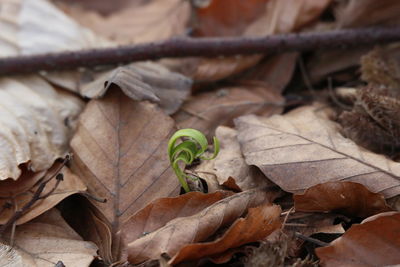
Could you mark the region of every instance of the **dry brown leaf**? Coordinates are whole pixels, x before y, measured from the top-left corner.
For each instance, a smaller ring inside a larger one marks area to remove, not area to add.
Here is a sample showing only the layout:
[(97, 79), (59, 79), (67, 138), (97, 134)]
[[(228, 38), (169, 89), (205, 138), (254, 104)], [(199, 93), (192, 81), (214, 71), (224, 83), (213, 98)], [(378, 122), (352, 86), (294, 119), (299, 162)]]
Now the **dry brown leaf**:
[(38, 267), (54, 267), (59, 261), (63, 262), (65, 266), (72, 267), (82, 267), (89, 266), (97, 254), (97, 248), (93, 243), (85, 241), (67, 224), (56, 209), (52, 209), (34, 220), (21, 226), (17, 227), (14, 239), (14, 243), (12, 247), (0, 243), (0, 258), (7, 257), (10, 259), (4, 266), (23, 267), (27, 266)]
[(281, 226), (281, 221), (280, 219), (281, 209), (278, 205), (265, 204), (254, 208), (250, 208), (246, 217), (236, 220), (234, 224), (225, 232), (223, 236), (212, 242), (190, 244), (184, 247), (170, 260), (170, 264), (177, 264), (184, 261), (199, 259), (209, 256), (215, 255), (224, 252), (228, 249), (238, 247), (244, 244), (258, 241), (266, 237)]
[(167, 114), (171, 114), (177, 111), (183, 102), (189, 95), (192, 84), (192, 80), (182, 75), (171, 71), (159, 64), (151, 62), (139, 62), (111, 70), (104, 73), (95, 74), (94, 81), (83, 85), (80, 89), (80, 95), (90, 98), (99, 98), (103, 96), (108, 89), (115, 90), (114, 86), (119, 87), (126, 95), (135, 100), (147, 100), (158, 103), (162, 109), (166, 111)]
[(103, 16), (97, 12), (86, 10), (79, 6), (71, 6), (66, 8), (68, 13), (82, 25), (92, 30), (99, 35), (105, 37), (118, 43), (118, 44), (139, 43), (164, 40), (175, 36), (184, 34), (190, 17), (190, 5), (189, 1), (181, 0), (169, 0), (157, 1), (154, 0), (150, 1), (131, 1), (122, 8), (112, 13), (107, 16)]
[(170, 221), (164, 226), (136, 240), (132, 241), (128, 244), (128, 258), (131, 263), (139, 263), (151, 259), (157, 259), (162, 253), (166, 253), (172, 257), (185, 245), (202, 241), (213, 235), (220, 228), (229, 225), (246, 212), (248, 208), (258, 206), (271, 200), (271, 194), (258, 190), (249, 190), (223, 199), (206, 208), (194, 215), (187, 217), (180, 217)]
[(400, 194), (400, 163), (395, 162), (382, 155), (376, 154), (357, 146), (353, 141), (343, 137), (340, 133), (339, 125), (329, 119), (330, 109), (316, 106), (305, 106), (294, 110), (282, 116), (276, 115), (269, 118), (264, 118), (251, 115), (241, 117), (234, 121), (239, 132), (238, 138), (247, 164), (258, 166), (268, 178), (286, 191), (298, 193), (314, 185), (325, 182), (345, 180), (360, 183), (364, 185), (373, 192), (380, 192), (387, 198)]
[(303, 195), (293, 195), (296, 211), (313, 212), (334, 212), (341, 213), (348, 216), (365, 217), (371, 216), (378, 213), (389, 211), (390, 209), (387, 204), (383, 195), (371, 192), (364, 186), (362, 184), (350, 182), (329, 182), (317, 185), (316, 185), (307, 189)]
[[(136, 102), (130, 99), (119, 90), (110, 90), (103, 99), (90, 101), (81, 116), (77, 132), (71, 142), (71, 146), (74, 154), (72, 165), (73, 170), (84, 180), (88, 187), (88, 192), (98, 197), (107, 199), (107, 203), (91, 202), (104, 217), (115, 239), (122, 223), (137, 211), (155, 199), (175, 195), (179, 192), (179, 185), (176, 177), (170, 166), (166, 151), (168, 139), (175, 129), (173, 121), (154, 105), (144, 102)], [(119, 247), (119, 242), (116, 238), (113, 242), (113, 247)], [(114, 260), (118, 260), (118, 255), (114, 254)]]
[(65, 92), (58, 91), (45, 81), (37, 76), (23, 76), (25, 77), (7, 78), (0, 78), (0, 116), (1, 134), (0, 141), (1, 145), (0, 162), (0, 180), (11, 178), (15, 180), (21, 175), (20, 164), (26, 164), (28, 168), (33, 171), (40, 171), (48, 169), (53, 164), (55, 159), (64, 157), (68, 151), (68, 143), (76, 125), (77, 118), (83, 106), (83, 102), (77, 97)]
[[(266, 11), (259, 15), (257, 19), (246, 27), (240, 34), (244, 36), (263, 36), (281, 33), (286, 33), (297, 30), (306, 24), (316, 19), (330, 3), (332, 0), (303, 0), (299, 1), (289, 0), (272, 0), (266, 2), (264, 8), (257, 7), (262, 5), (262, 1), (246, 1), (246, 6), (248, 2), (251, 5), (256, 5), (258, 10), (250, 12), (251, 14), (250, 18), (257, 15), (258, 11), (263, 9)], [(263, 56), (259, 55), (253, 56), (242, 56), (212, 59), (203, 59), (199, 62), (196, 70), (192, 73), (188, 75), (197, 81), (213, 81), (221, 79), (240, 72), (256, 64), (261, 60)], [(226, 8), (219, 8), (219, 3), (209, 7), (218, 9), (218, 11), (213, 13), (209, 12), (207, 19), (209, 20), (220, 21), (219, 17), (224, 18), (221, 14), (226, 12)], [(232, 5), (232, 8), (236, 9), (235, 15), (241, 18), (243, 10), (242, 5)], [(243, 28), (243, 24), (246, 20), (246, 16), (244, 20), (238, 19), (233, 21), (238, 24), (239, 28)], [(212, 26), (218, 28), (218, 25)], [(236, 28), (236, 25), (231, 26)]]
[(215, 177), (219, 185), (223, 185), (231, 179), (233, 180), (237, 188), (242, 191), (254, 188), (264, 188), (271, 184), (267, 178), (255, 168), (247, 165), (241, 152), (239, 143), (237, 139), (237, 131), (228, 127), (221, 126), (216, 129), (216, 136), (220, 142), (220, 151), (217, 158), (211, 161), (204, 161), (193, 171), (203, 178), (206, 176), (206, 181), (210, 180), (207, 176), (211, 175)]
[[(4, 224), (11, 218), (15, 211), (22, 207), (31, 200), (34, 194), (42, 181), (46, 180), (57, 173), (57, 171), (60, 167), (60, 163), (56, 163), (46, 172), (33, 173), (28, 171), (24, 171), (22, 176), (16, 181), (10, 179), (0, 182), (0, 206), (5, 207), (0, 214), (0, 224)], [(52, 208), (65, 198), (76, 193), (85, 191), (86, 187), (81, 180), (66, 167), (65, 167), (59, 172), (63, 174), (63, 181), (61, 181), (52, 194), (45, 198), (39, 200), (23, 215), (18, 219), (17, 224), (22, 224), (40, 215), (46, 211)], [(56, 183), (56, 179), (52, 179), (46, 186), (43, 191), (42, 196), (50, 192), (54, 187)]]
[(333, 241), (329, 246), (316, 249), (316, 253), (320, 260), (322, 266), (346, 266), (350, 267), (371, 266), (381, 266), (394, 265), (400, 263), (400, 213), (383, 213), (377, 218), (369, 218), (359, 225), (354, 225), (341, 237)]
[(222, 125), (232, 126), (232, 120), (240, 115), (253, 113), (267, 115), (265, 116), (281, 112), (283, 107), (284, 99), (280, 94), (272, 91), (268, 91), (261, 87), (234, 87), (230, 88), (223, 88), (216, 92), (209, 92), (201, 93), (186, 101), (179, 112), (173, 116), (179, 128), (195, 128), (203, 132), (208, 136), (212, 136), (217, 126)]

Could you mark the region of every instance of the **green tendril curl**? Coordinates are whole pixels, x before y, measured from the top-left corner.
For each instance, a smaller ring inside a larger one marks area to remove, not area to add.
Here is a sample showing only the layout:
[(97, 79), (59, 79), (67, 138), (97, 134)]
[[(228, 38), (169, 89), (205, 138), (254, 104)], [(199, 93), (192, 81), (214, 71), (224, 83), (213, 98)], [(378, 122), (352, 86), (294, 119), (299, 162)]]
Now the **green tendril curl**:
[[(214, 148), (214, 152), (211, 158), (207, 158), (202, 156), (206, 150), (208, 146), (208, 142), (204, 134), (197, 130), (193, 129), (181, 129), (176, 132), (170, 139), (168, 145), (168, 154), (171, 165), (178, 178), (179, 181), (186, 192), (190, 192), (190, 189), (187, 183), (186, 178), (189, 176), (184, 173), (185, 166), (182, 170), (179, 166), (179, 162), (181, 161), (188, 165), (192, 164), (194, 160), (199, 158), (203, 160), (210, 160), (215, 158), (219, 152), (219, 140), (215, 137), (213, 138)], [(180, 138), (184, 138), (180, 143), (176, 145), (176, 143)]]

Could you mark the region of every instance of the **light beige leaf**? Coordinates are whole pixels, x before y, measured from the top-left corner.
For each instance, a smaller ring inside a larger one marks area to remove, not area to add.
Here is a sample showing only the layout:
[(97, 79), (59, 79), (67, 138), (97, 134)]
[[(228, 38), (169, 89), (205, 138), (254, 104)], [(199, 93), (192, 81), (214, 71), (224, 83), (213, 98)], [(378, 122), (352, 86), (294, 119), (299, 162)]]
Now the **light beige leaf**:
[(258, 190), (249, 190), (223, 199), (215, 203), (196, 214), (188, 217), (179, 217), (169, 222), (164, 226), (128, 244), (128, 258), (131, 263), (139, 263), (149, 259), (157, 259), (162, 253), (166, 253), (171, 256), (175, 255), (182, 247), (188, 244), (203, 241), (215, 233), (220, 228), (230, 224), (252, 207), (258, 206), (269, 201), (270, 196), (265, 192)]
[[(173, 120), (167, 116), (158, 108), (150, 103), (133, 101), (119, 90), (110, 90), (103, 99), (90, 101), (81, 115), (77, 132), (71, 142), (72, 150), (74, 154), (72, 165), (73, 171), (82, 178), (87, 185), (89, 193), (100, 198), (108, 199), (106, 203), (100, 203), (92, 200), (92, 203), (104, 217), (105, 222), (110, 228), (113, 235), (113, 247), (118, 247), (120, 244), (116, 234), (120, 229), (122, 223), (137, 211), (155, 199), (175, 195), (179, 192), (179, 183), (170, 165), (167, 154), (167, 143), (175, 128)], [(118, 260), (118, 255), (114, 254), (114, 260)]]
[(4, 266), (23, 267), (27, 266), (36, 267), (54, 267), (58, 261), (62, 261), (66, 267), (82, 267), (89, 266), (97, 254), (97, 248), (93, 243), (85, 241), (67, 224), (56, 209), (52, 209), (34, 220), (21, 226), (17, 227), (14, 239), (14, 243), (13, 247), (0, 243), (0, 258), (7, 257), (13, 261), (7, 262)]
[(86, 10), (78, 6), (72, 6), (68, 7), (68, 13), (81, 24), (92, 30), (99, 35), (105, 37), (118, 43), (118, 44), (139, 43), (163, 40), (170, 38), (174, 36), (184, 34), (190, 17), (190, 6), (189, 1), (181, 0), (151, 0), (149, 1), (132, 1), (123, 8), (112, 13), (107, 16), (104, 16), (96, 12)]
[(254, 188), (264, 188), (270, 184), (269, 180), (255, 168), (247, 165), (241, 151), (239, 143), (237, 139), (237, 131), (231, 128), (223, 126), (221, 126), (216, 129), (216, 136), (220, 141), (220, 151), (218, 155), (214, 160), (208, 161), (204, 161), (193, 171), (201, 177), (212, 175), (216, 177), (219, 185), (222, 185), (227, 182), (230, 177), (233, 178), (237, 186), (243, 191)]
[(1, 127), (0, 134), (0, 143), (2, 148), (0, 154), (0, 181), (9, 178), (16, 179), (21, 175), (20, 164), (27, 164), (29, 170), (38, 171), (47, 169), (52, 165), (55, 159), (62, 157), (68, 152), (68, 143), (76, 124), (77, 118), (83, 106), (83, 102), (78, 98), (68, 93), (55, 90), (52, 86), (42, 79), (36, 76), (27, 76), (14, 79), (8, 78), (4, 78), (0, 79), (0, 122)]
[[(37, 173), (33, 173), (25, 170), (20, 178), (16, 181), (9, 179), (4, 181), (0, 181), (0, 206), (4, 207), (9, 205), (9, 208), (3, 210), (0, 214), (0, 224), (5, 224), (12, 216), (15, 210), (22, 207), (30, 201), (40, 184), (42, 182), (57, 174), (57, 171), (60, 167), (60, 163), (55, 163), (48, 171), (44, 171)], [(81, 180), (66, 167), (65, 167), (59, 172), (63, 174), (63, 179), (56, 188), (52, 194), (45, 198), (39, 200), (23, 215), (18, 219), (17, 224), (22, 224), (40, 215), (46, 211), (52, 208), (65, 198), (76, 193), (85, 191), (86, 187)], [(47, 194), (54, 188), (57, 181), (53, 178), (46, 186), (43, 191), (42, 196)]]
[(333, 111), (317, 105), (315, 106), (305, 106), (294, 110), (282, 116), (276, 115), (269, 118), (264, 118), (251, 115), (238, 118), (235, 122), (238, 132), (238, 138), (247, 164), (258, 166), (267, 177), (286, 191), (293, 192), (301, 192), (314, 185), (330, 181), (346, 180), (363, 184), (373, 192), (380, 192), (387, 198), (400, 194), (400, 163), (395, 162), (382, 155), (376, 154), (356, 145), (352, 140), (346, 138), (341, 135), (339, 125), (329, 119), (329, 115)]
[(126, 95), (135, 100), (148, 100), (154, 102), (158, 102), (160, 106), (167, 114), (171, 114), (177, 111), (183, 102), (188, 96), (190, 92), (192, 81), (183, 75), (171, 71), (159, 64), (151, 62), (141, 62), (135, 63), (102, 73), (95, 75), (97, 76), (93, 82), (83, 85), (80, 91), (81, 95), (90, 98), (99, 98), (103, 96), (107, 90), (115, 89), (112, 85), (119, 87)]

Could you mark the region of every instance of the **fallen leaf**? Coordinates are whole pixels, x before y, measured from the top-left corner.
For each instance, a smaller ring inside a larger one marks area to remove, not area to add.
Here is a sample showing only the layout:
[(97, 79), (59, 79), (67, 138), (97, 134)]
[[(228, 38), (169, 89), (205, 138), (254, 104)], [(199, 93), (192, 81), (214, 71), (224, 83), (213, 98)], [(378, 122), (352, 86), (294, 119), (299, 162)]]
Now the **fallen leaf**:
[[(173, 121), (154, 105), (144, 102), (136, 102), (130, 99), (119, 90), (110, 90), (103, 99), (90, 101), (81, 115), (77, 132), (71, 142), (74, 157), (72, 161), (72, 168), (75, 173), (82, 178), (87, 185), (89, 193), (100, 198), (108, 199), (106, 203), (101, 203), (91, 200), (92, 203), (105, 218), (105, 223), (110, 227), (113, 238), (113, 247), (119, 247), (120, 243), (116, 234), (120, 229), (122, 223), (137, 211), (155, 199), (175, 195), (179, 192), (180, 186), (170, 165), (167, 155), (167, 142), (175, 129)], [(114, 260), (118, 260), (118, 254), (113, 254)]]
[(221, 126), (216, 129), (216, 136), (220, 142), (220, 151), (218, 155), (214, 160), (210, 161), (210, 164), (203, 162), (193, 171), (201, 177), (211, 175), (215, 176), (219, 184), (222, 185), (232, 179), (230, 183), (234, 182), (238, 190), (242, 191), (254, 188), (264, 188), (271, 184), (265, 176), (247, 164), (241, 152), (239, 143), (237, 139), (237, 131), (228, 127)]
[(162, 109), (166, 111), (167, 114), (171, 114), (177, 111), (183, 102), (189, 95), (192, 84), (192, 80), (182, 75), (171, 71), (159, 64), (151, 62), (139, 62), (111, 70), (104, 73), (95, 74), (92, 82), (85, 84), (80, 88), (80, 94), (85, 97), (92, 98), (99, 98), (103, 96), (107, 90), (115, 90), (114, 86), (120, 88), (126, 95), (135, 100), (147, 100), (158, 103)]
[(311, 212), (334, 212), (343, 214), (347, 216), (364, 217), (368, 217), (378, 213), (389, 211), (391, 210), (387, 204), (383, 195), (381, 194), (371, 192), (364, 186), (362, 184), (350, 182), (328, 182), (316, 185), (307, 189), (303, 195), (293, 195), (296, 211)]
[(268, 91), (261, 87), (248, 87), (239, 87), (225, 88), (221, 89), (216, 92), (205, 92), (194, 96), (184, 103), (180, 111), (173, 116), (179, 128), (195, 128), (203, 132), (209, 137), (213, 135), (215, 129), (220, 125), (224, 125), (231, 126), (233, 119), (241, 115), (253, 113), (266, 115), (267, 116), (275, 113), (279, 113), (282, 111), (284, 100), (280, 94), (272, 91)]
[(267, 202), (271, 202), (272, 195), (259, 190), (249, 190), (223, 199), (217, 202), (197, 213), (191, 216), (185, 217), (180, 217), (170, 221), (164, 226), (138, 239), (128, 243), (128, 259), (132, 264), (140, 263), (149, 259), (157, 259), (162, 253), (166, 253), (172, 257), (185, 245), (202, 241), (213, 235), (220, 228), (229, 225), (246, 212), (248, 208), (255, 207)]
[(1, 134), (0, 141), (2, 149), (0, 155), (0, 180), (11, 178), (15, 180), (21, 175), (21, 165), (25, 164), (29, 170), (37, 172), (50, 168), (56, 159), (64, 157), (68, 151), (68, 143), (75, 128), (77, 118), (80, 113), (84, 103), (77, 97), (65, 92), (58, 91), (45, 81), (37, 76), (23, 76), (25, 77), (5, 78), (0, 78), (0, 114)]
[(329, 246), (316, 249), (316, 254), (320, 259), (322, 266), (347, 266), (351, 267), (368, 266), (385, 266), (398, 264), (400, 261), (400, 213), (389, 213), (385, 215), (384, 213), (376, 219), (370, 220), (367, 219), (359, 225), (354, 225), (341, 237), (333, 241)]
[[(296, 1), (290, 0), (271, 0), (266, 2), (264, 8), (261, 8), (263, 1), (251, 1), (251, 4), (257, 5), (257, 10), (252, 11), (250, 18), (260, 13), (259, 10), (266, 10), (261, 14), (240, 33), (235, 34), (248, 37), (264, 36), (281, 33), (288, 33), (299, 29), (306, 24), (316, 19), (330, 3), (332, 0), (325, 0), (321, 1), (309, 0)], [(262, 59), (263, 55), (256, 55), (252, 56), (242, 56), (207, 59), (201, 59), (198, 63), (198, 67), (188, 75), (196, 81), (216, 81), (238, 73), (250, 67), (255, 65)], [(227, 8), (219, 8), (220, 4), (216, 4), (208, 8), (218, 8), (216, 12), (209, 12), (207, 19), (217, 21), (224, 17), (221, 12), (225, 13)], [(242, 8), (243, 4), (239, 5), (231, 5), (236, 11), (237, 16), (241, 17), (243, 12)], [(242, 24), (246, 19), (245, 15), (244, 20), (240, 19), (234, 20), (235, 24)], [(218, 24), (213, 26), (218, 29)]]
[(281, 222), (280, 218), (281, 210), (279, 206), (268, 203), (254, 208), (250, 208), (246, 217), (236, 220), (232, 226), (225, 232), (223, 236), (212, 242), (190, 244), (184, 247), (170, 260), (170, 264), (176, 264), (185, 261), (199, 259), (221, 253), (231, 248), (239, 247), (244, 244), (258, 241), (266, 237), (281, 226)]
[(314, 185), (326, 182), (343, 180), (360, 183), (373, 192), (378, 192), (388, 198), (399, 194), (400, 164), (382, 155), (376, 154), (357, 146), (353, 141), (343, 137), (340, 133), (339, 125), (329, 119), (329, 114), (333, 111), (317, 105), (298, 108), (284, 115), (275, 115), (269, 118), (263, 118), (252, 115), (242, 116), (234, 121), (238, 130), (238, 139), (247, 164), (258, 166), (266, 176), (284, 190), (290, 192), (299, 193)]
[[(52, 209), (34, 220), (21, 226), (17, 227), (14, 238), (14, 243), (12, 247), (5, 244), (0, 244), (0, 251), (3, 253), (7, 251), (8, 257), (12, 258), (13, 262), (7, 262), (7, 266), (22, 267), (26, 266), (39, 267), (54, 267), (58, 261), (62, 261), (66, 267), (80, 267), (89, 266), (97, 254), (97, 248), (93, 243), (85, 241), (65, 222), (57, 210)], [(2, 259), (4, 254), (0, 254)]]
[(122, 8), (111, 13), (106, 17), (94, 11), (88, 10), (76, 5), (67, 8), (69, 14), (77, 21), (84, 26), (92, 30), (100, 36), (102, 36), (119, 44), (127, 44), (148, 42), (164, 40), (175, 36), (184, 34), (190, 18), (190, 5), (189, 1), (176, 0), (158, 1), (150, 0), (152, 1), (131, 1)]
[(131, 217), (124, 223), (122, 227), (126, 244), (140, 238), (166, 225), (170, 221), (179, 217), (186, 217), (191, 216), (199, 212), (218, 201), (234, 194), (227, 191), (219, 191), (210, 194), (206, 194), (198, 192), (191, 192), (175, 197), (158, 199), (151, 203)]
[[(57, 174), (57, 171), (60, 167), (60, 163), (55, 163), (47, 172), (45, 171), (37, 173), (33, 173), (28, 171), (24, 171), (22, 176), (16, 181), (9, 179), (4, 181), (0, 181), (0, 207), (3, 207), (2, 212), (0, 214), (0, 224), (4, 224), (14, 215), (15, 209), (21, 208), (30, 201), (40, 184), (42, 182)], [(23, 224), (40, 215), (55, 206), (64, 199), (69, 196), (76, 193), (85, 191), (86, 187), (81, 180), (66, 167), (65, 167), (59, 172), (63, 174), (63, 179), (52, 193), (47, 197), (39, 200), (21, 217), (17, 220), (17, 224)], [(42, 196), (50, 192), (54, 187), (57, 182), (56, 178), (49, 181), (43, 191)]]

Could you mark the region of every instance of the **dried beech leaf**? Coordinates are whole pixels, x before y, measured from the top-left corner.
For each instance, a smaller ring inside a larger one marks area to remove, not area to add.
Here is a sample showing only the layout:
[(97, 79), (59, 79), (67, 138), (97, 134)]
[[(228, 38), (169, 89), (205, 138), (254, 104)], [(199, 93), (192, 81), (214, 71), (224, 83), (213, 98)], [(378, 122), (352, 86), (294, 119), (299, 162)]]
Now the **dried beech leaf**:
[(167, 114), (171, 114), (177, 111), (183, 102), (188, 96), (190, 92), (192, 81), (183, 75), (171, 71), (159, 64), (150, 62), (139, 62), (111, 70), (104, 73), (98, 74), (94, 81), (84, 85), (80, 90), (80, 95), (90, 98), (99, 98), (103, 96), (108, 89), (114, 89), (113, 85), (119, 87), (126, 95), (135, 100), (148, 100), (154, 102), (158, 102), (160, 106)]
[(227, 191), (218, 191), (211, 194), (205, 194), (198, 192), (191, 192), (177, 197), (157, 199), (139, 211), (125, 222), (122, 227), (126, 243), (131, 242), (162, 227), (167, 223), (172, 220), (179, 217), (186, 217), (191, 216), (201, 211), (216, 202), (233, 194)]
[(275, 230), (281, 227), (281, 221), (280, 219), (281, 209), (278, 205), (265, 204), (254, 208), (250, 208), (246, 217), (236, 220), (232, 226), (225, 232), (223, 236), (212, 242), (190, 244), (184, 247), (171, 259), (170, 264), (176, 264), (184, 261), (198, 259), (205, 257), (210, 256), (224, 252), (229, 249), (260, 240), (266, 237)]
[(383, 196), (383, 195), (371, 192), (364, 186), (362, 184), (350, 182), (329, 182), (313, 186), (307, 189), (303, 195), (293, 195), (296, 211), (315, 212), (334, 212), (341, 213), (348, 216), (364, 217), (368, 217), (378, 213), (385, 212), (390, 210)]
[(216, 136), (220, 142), (220, 151), (217, 158), (211, 161), (212, 164), (206, 163), (205, 161), (193, 171), (201, 177), (211, 175), (215, 176), (219, 184), (222, 185), (232, 178), (238, 190), (242, 191), (254, 188), (264, 188), (271, 184), (263, 174), (258, 172), (255, 168), (247, 165), (241, 152), (239, 143), (237, 139), (237, 131), (228, 127), (221, 126), (216, 129)]
[(268, 178), (286, 191), (298, 193), (314, 185), (330, 181), (346, 180), (363, 184), (373, 192), (380, 192), (387, 198), (400, 194), (400, 164), (389, 159), (382, 155), (376, 154), (359, 147), (352, 141), (343, 137), (339, 132), (339, 126), (328, 118), (330, 110), (316, 106), (305, 106), (294, 110), (282, 116), (276, 115), (269, 118), (264, 118), (251, 115), (240, 117), (234, 121), (238, 130), (238, 138), (247, 164), (258, 166)]
[(128, 244), (128, 258), (131, 263), (139, 263), (149, 259), (157, 259), (163, 253), (173, 256), (185, 245), (202, 241), (213, 235), (219, 228), (229, 225), (246, 212), (248, 208), (254, 207), (270, 201), (271, 196), (267, 193), (259, 190), (249, 190), (223, 199), (217, 202), (197, 213), (191, 216), (185, 217), (180, 217), (172, 220), (162, 227), (136, 240), (132, 241)]
[[(170, 166), (166, 151), (168, 139), (175, 129), (173, 121), (154, 105), (144, 102), (136, 102), (130, 99), (119, 90), (110, 90), (103, 99), (90, 101), (81, 115), (77, 132), (71, 142), (71, 146), (74, 154), (72, 165), (73, 170), (84, 180), (88, 187), (88, 192), (98, 197), (107, 199), (107, 203), (100, 203), (92, 200), (92, 203), (104, 217), (114, 237), (113, 246), (117, 248), (120, 244), (115, 234), (119, 231), (122, 223), (137, 211), (155, 199), (174, 195), (179, 192), (179, 184)], [(118, 255), (114, 254), (114, 260), (118, 259)]]
[[(34, 220), (21, 226), (17, 227), (14, 238), (14, 243), (12, 248), (5, 244), (0, 244), (0, 251), (4, 251), (10, 249), (8, 257), (12, 258), (13, 262), (8, 262), (9, 265), (2, 265), (4, 266), (23, 267), (27, 266), (38, 267), (54, 267), (59, 261), (63, 262), (65, 266), (72, 267), (82, 267), (89, 266), (97, 254), (97, 248), (93, 243), (85, 241), (67, 224), (56, 209), (52, 209)], [(0, 258), (4, 258), (1, 253)]]
[(77, 97), (65, 92), (55, 90), (52, 86), (42, 79), (36, 76), (23, 76), (25, 77), (7, 78), (0, 79), (0, 118), (1, 132), (0, 141), (1, 145), (0, 162), (0, 180), (11, 178), (15, 180), (21, 175), (20, 164), (27, 164), (28, 169), (35, 171), (47, 170), (53, 163), (55, 159), (64, 157), (68, 150), (68, 142), (75, 128), (77, 118), (83, 106), (83, 102)]
[(175, 36), (184, 34), (190, 17), (190, 5), (189, 1), (175, 0), (166, 0), (162, 1), (153, 0), (149, 1), (131, 1), (122, 8), (112, 13), (108, 16), (103, 16), (96, 12), (86, 10), (78, 6), (69, 6), (68, 13), (82, 25), (92, 30), (99, 35), (107, 38), (121, 44), (127, 44), (157, 41), (168, 39)]
[(252, 88), (246, 87), (221, 88), (218, 92), (206, 92), (197, 95), (185, 102), (180, 111), (174, 115), (174, 118), (180, 128), (195, 128), (203, 132), (208, 136), (212, 136), (218, 125), (227, 125), (231, 127), (233, 119), (241, 115), (253, 113), (267, 115), (265, 116), (281, 112), (284, 99), (280, 94), (272, 91), (268, 91), (261, 87), (256, 87)]
[(316, 254), (320, 259), (322, 266), (347, 266), (351, 267), (368, 266), (382, 266), (395, 265), (400, 262), (400, 240), (399, 236), (400, 222), (400, 213), (384, 213), (377, 218), (367, 219), (360, 225), (354, 225), (341, 237), (333, 241), (329, 246), (316, 249)]
[[(20, 178), (16, 181), (10, 179), (0, 182), (0, 207), (6, 207), (8, 202), (11, 207), (3, 209), (0, 215), (0, 225), (5, 223), (14, 215), (15, 208), (22, 207), (31, 200), (40, 183), (54, 175), (59, 168), (60, 163), (56, 163), (46, 172), (33, 173), (31, 172), (25, 171)], [(17, 224), (22, 224), (40, 215), (46, 211), (52, 208), (65, 198), (73, 194), (80, 192), (85, 191), (86, 187), (81, 180), (66, 167), (65, 167), (59, 172), (63, 174), (63, 179), (51, 195), (43, 199), (38, 200), (23, 216), (18, 219)], [(57, 181), (53, 178), (46, 186), (43, 191), (42, 195), (49, 193), (54, 187)]]
[[(323, 0), (319, 1), (311, 0), (303, 0), (299, 1), (287, 0), (272, 0), (266, 2), (264, 8), (265, 12), (261, 14), (239, 34), (246, 37), (263, 36), (280, 33), (287, 33), (298, 29), (317, 18), (329, 4), (332, 0)], [(213, 81), (221, 79), (240, 72), (256, 64), (262, 59), (263, 55), (257, 55), (253, 56), (243, 56), (222, 58), (210, 59), (201, 59), (196, 70), (188, 75), (197, 81)], [(218, 3), (208, 8), (217, 8), (218, 12), (209, 13), (207, 19), (217, 21), (226, 16), (223, 15), (226, 11), (226, 8), (220, 8)], [(235, 15), (241, 18), (243, 11), (243, 4), (232, 5), (231, 9), (237, 9)], [(240, 19), (233, 21), (239, 25), (248, 20), (244, 15), (244, 20)], [(257, 10), (262, 10), (263, 9), (258, 7), (262, 5), (262, 1), (257, 1)], [(252, 10), (250, 18), (261, 12)], [(255, 1), (247, 1), (253, 5)], [(218, 24), (213, 26), (218, 28)], [(225, 25), (227, 23), (222, 20)]]

